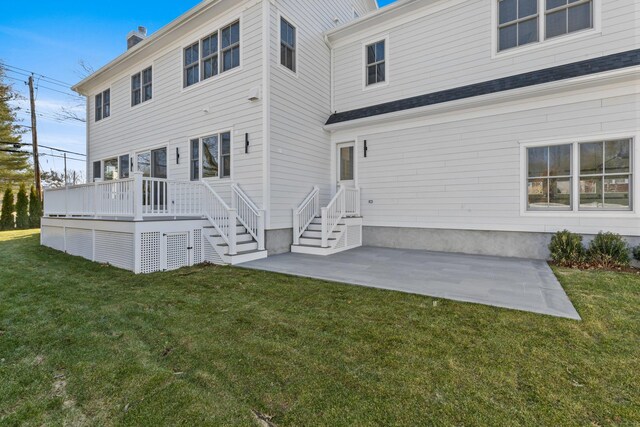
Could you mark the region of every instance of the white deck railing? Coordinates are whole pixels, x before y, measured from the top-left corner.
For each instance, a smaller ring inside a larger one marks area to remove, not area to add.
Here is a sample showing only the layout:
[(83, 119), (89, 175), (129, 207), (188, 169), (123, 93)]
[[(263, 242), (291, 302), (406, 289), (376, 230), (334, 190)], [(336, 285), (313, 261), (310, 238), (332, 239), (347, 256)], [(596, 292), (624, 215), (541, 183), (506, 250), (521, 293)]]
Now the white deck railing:
[(228, 255), (237, 255), (237, 220), (241, 223), (257, 242), (259, 251), (265, 249), (265, 212), (257, 207), (245, 193), (236, 185), (232, 186), (231, 208), (207, 182), (189, 182), (143, 177), (141, 172), (137, 172), (129, 179), (101, 182), (55, 189), (47, 189), (44, 193), (44, 215), (48, 217), (103, 218), (128, 219), (139, 222), (147, 218), (170, 217), (184, 217), (207, 218), (229, 247)]
[(345, 188), (345, 216), (360, 216), (360, 188)]
[(314, 186), (313, 190), (293, 212), (293, 236), (294, 244), (298, 245), (300, 241), (300, 238), (309, 225), (315, 217), (319, 216), (320, 210), (319, 187)]
[(259, 209), (244, 192), (240, 187), (234, 184), (231, 189), (232, 191), (232, 208), (236, 209), (237, 213), (237, 218), (258, 243), (258, 250), (264, 250), (265, 246), (265, 230), (265, 211)]

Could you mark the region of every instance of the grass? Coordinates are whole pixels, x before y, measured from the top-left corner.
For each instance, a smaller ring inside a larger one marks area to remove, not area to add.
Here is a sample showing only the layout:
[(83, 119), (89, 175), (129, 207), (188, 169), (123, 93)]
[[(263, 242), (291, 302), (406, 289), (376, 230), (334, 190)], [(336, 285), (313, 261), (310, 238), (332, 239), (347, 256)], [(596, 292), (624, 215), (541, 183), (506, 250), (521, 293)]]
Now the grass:
[(640, 277), (632, 274), (555, 270), (584, 321), (580, 322), (502, 309), (227, 267), (201, 266), (168, 273), (139, 276), (40, 247), (36, 231), (0, 233), (0, 425), (258, 425), (254, 412), (269, 416), (274, 425), (418, 425), (638, 425), (640, 421)]

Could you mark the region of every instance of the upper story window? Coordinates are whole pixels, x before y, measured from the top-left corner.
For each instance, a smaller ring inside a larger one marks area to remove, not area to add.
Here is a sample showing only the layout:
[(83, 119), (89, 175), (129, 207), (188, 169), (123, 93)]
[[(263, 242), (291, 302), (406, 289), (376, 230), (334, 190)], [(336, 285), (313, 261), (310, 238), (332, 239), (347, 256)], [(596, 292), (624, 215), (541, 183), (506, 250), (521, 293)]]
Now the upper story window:
[[(628, 211), (632, 209), (631, 197), (632, 193), (632, 139), (563, 144), (559, 145), (529, 147), (526, 154), (527, 162), (527, 210), (532, 211), (565, 210), (569, 211), (582, 210), (619, 210)], [(577, 180), (577, 194), (574, 194), (574, 184)]]
[(499, 50), (504, 50), (538, 41), (539, 40), (538, 31), (539, 24), (538, 11), (538, 0), (499, 0), (499, 16), (498, 20), (499, 26)]
[(184, 75), (184, 88), (199, 82), (218, 75), (223, 72), (236, 68), (240, 65), (240, 24), (237, 20), (236, 22), (222, 29), (211, 34), (197, 42), (185, 48), (183, 61)]
[(580, 31), (594, 27), (594, 0), (498, 0), (497, 16), (497, 35), (498, 51), (503, 51), (525, 45), (551, 39), (560, 36)]
[(546, 38), (550, 38), (594, 27), (593, 26), (593, 0), (546, 0), (545, 23), (546, 21)]
[(240, 29), (239, 22), (236, 22), (228, 26), (221, 30), (221, 43), (222, 65), (222, 72), (224, 72), (237, 67), (240, 65)]
[(110, 116), (110, 89), (108, 89), (95, 96), (95, 122), (99, 121)]
[(141, 103), (152, 99), (152, 67), (149, 67), (141, 72), (136, 74), (131, 77), (131, 105), (135, 106)]
[(366, 85), (368, 86), (386, 81), (386, 40), (381, 40), (381, 41), (367, 45), (366, 48), (366, 58), (367, 62), (366, 67)]
[(282, 17), (281, 20), (281, 64), (292, 71), (296, 73), (296, 54), (297, 56), (296, 47), (296, 28)]
[(193, 85), (199, 81), (199, 42), (198, 42), (184, 49), (184, 86), (187, 87)]

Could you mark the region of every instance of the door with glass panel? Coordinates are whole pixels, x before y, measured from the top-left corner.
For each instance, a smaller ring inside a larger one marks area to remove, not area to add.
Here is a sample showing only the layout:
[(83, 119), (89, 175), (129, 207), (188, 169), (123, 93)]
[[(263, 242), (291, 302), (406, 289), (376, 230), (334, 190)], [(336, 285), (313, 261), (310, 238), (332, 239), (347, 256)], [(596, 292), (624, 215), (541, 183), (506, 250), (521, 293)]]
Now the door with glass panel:
[(355, 160), (355, 145), (352, 141), (351, 143), (338, 144), (337, 149), (337, 182), (338, 186), (344, 186), (348, 188), (352, 188), (355, 187), (355, 173), (356, 169)]
[(145, 213), (163, 213), (167, 211), (166, 201), (168, 200), (166, 179), (167, 177), (167, 147), (158, 149), (142, 152), (136, 154), (136, 159), (137, 171), (142, 172), (144, 177), (151, 178), (143, 181), (143, 204)]

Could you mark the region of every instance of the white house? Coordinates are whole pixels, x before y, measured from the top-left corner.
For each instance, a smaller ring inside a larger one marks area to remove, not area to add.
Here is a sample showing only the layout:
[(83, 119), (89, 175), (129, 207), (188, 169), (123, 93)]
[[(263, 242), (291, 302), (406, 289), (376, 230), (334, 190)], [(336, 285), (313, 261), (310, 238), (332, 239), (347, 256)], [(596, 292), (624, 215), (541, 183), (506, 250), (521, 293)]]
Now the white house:
[(564, 228), (590, 236), (602, 230), (617, 232), (636, 242), (640, 237), (637, 137), (640, 127), (640, 4), (633, 0), (402, 0), (379, 10), (374, 0), (212, 0), (203, 2), (148, 38), (142, 29), (129, 35), (130, 49), (73, 88), (88, 98), (87, 121), (88, 185), (46, 192), (42, 244), (141, 273), (169, 269), (206, 261), (234, 264), (289, 250), (323, 255), (364, 245), (545, 258), (550, 233)]

